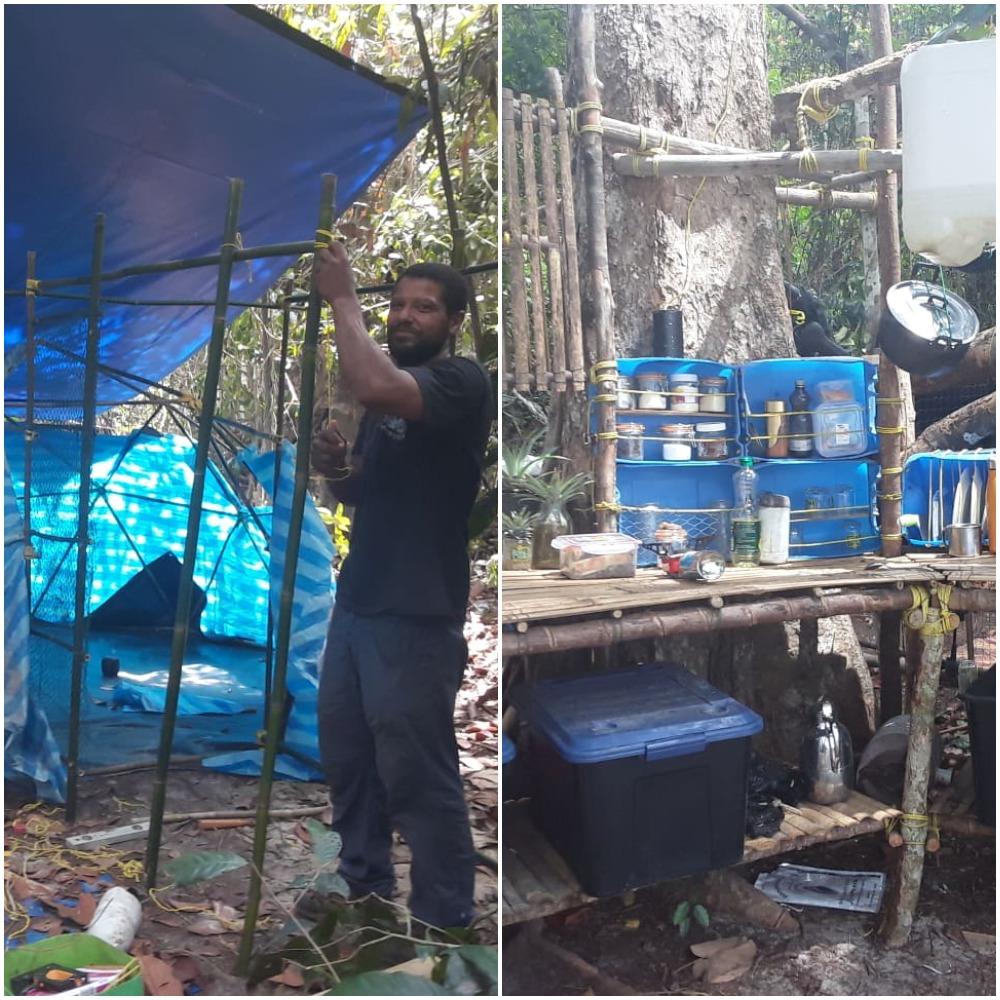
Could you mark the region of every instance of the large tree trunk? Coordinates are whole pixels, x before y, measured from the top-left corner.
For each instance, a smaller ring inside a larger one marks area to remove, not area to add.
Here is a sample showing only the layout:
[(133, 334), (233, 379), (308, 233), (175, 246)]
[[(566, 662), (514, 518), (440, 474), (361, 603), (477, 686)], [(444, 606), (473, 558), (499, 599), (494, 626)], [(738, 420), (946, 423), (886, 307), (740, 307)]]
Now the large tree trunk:
[[(777, 208), (772, 178), (631, 178), (615, 175), (610, 167), (605, 171), (609, 253), (617, 319), (616, 342), (620, 355), (651, 355), (651, 312), (680, 303), (684, 313), (686, 352), (691, 356), (734, 362), (792, 354), (791, 328), (785, 301), (776, 233)], [(627, 5), (597, 6), (597, 73), (602, 81), (604, 114), (624, 121), (736, 147), (763, 151), (769, 149), (771, 108), (767, 87), (763, 12), (760, 6)]]
[[(684, 317), (686, 355), (730, 362), (794, 355), (777, 235), (777, 209), (773, 178), (632, 178), (615, 174), (606, 162), (605, 178), (610, 276), (614, 296), (615, 344), (619, 356), (651, 356), (652, 311), (680, 304)], [(751, 150), (769, 150), (772, 112), (767, 87), (766, 42), (761, 6), (622, 5), (596, 6), (596, 58), (604, 115), (634, 124)], [(778, 755), (795, 759), (806, 704), (824, 692), (840, 701), (849, 726), (860, 744), (869, 737), (874, 719), (871, 681), (849, 618), (826, 620), (800, 633), (797, 623), (736, 633), (724, 642), (698, 637), (658, 641), (656, 655), (682, 662), (768, 714), (768, 748)], [(582, 276), (591, 274), (584, 193), (576, 191)], [(571, 47), (570, 100), (579, 100), (580, 66)], [(592, 285), (584, 278), (585, 330), (593, 325)], [(580, 422), (558, 414), (561, 429), (578, 431)], [(576, 451), (579, 442), (562, 438), (563, 455)], [(607, 143), (605, 157), (618, 150)]]

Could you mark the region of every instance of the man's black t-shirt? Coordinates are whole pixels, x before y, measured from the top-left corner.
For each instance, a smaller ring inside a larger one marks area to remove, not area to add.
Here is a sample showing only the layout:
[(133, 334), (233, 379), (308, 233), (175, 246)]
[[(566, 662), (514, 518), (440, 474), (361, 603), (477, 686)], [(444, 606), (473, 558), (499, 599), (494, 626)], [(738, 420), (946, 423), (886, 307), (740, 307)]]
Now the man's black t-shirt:
[(484, 453), (493, 413), (489, 377), (481, 365), (467, 358), (451, 357), (407, 369), (417, 381), (423, 397), (424, 414), (420, 422), (366, 412), (362, 420), (352, 454), (362, 458), (360, 493), (354, 516), (349, 553), (338, 581), (337, 601), (349, 611), (362, 615), (389, 614), (465, 619), (469, 591), (468, 520), (481, 481)]

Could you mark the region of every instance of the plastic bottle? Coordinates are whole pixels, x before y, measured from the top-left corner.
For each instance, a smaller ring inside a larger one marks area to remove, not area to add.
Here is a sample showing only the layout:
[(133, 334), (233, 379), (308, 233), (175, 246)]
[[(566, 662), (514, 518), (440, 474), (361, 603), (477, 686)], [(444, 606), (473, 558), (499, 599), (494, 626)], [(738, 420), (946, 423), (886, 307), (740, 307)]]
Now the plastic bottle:
[(813, 455), (813, 421), (810, 398), (806, 390), (804, 380), (796, 380), (794, 390), (789, 399), (790, 411), (788, 418), (788, 455), (793, 458), (807, 458)]
[(740, 458), (740, 467), (733, 476), (734, 502), (731, 522), (732, 534), (732, 555), (733, 565), (737, 567), (753, 567), (760, 563), (760, 533), (761, 529), (758, 508), (758, 475), (753, 467), (753, 458)]
[(790, 497), (781, 494), (765, 493), (760, 497), (759, 512), (761, 530), (760, 553), (760, 563), (765, 564), (781, 564), (787, 562), (789, 557), (790, 525)]

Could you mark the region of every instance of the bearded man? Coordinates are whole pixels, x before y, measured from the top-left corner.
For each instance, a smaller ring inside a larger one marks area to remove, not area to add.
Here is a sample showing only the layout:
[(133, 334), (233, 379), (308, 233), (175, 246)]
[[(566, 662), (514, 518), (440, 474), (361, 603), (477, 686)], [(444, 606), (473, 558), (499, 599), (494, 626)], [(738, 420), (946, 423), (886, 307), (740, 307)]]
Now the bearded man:
[(340, 870), (355, 898), (372, 893), (388, 899), (396, 889), (391, 852), (394, 827), (408, 844), (412, 853), (410, 910), (420, 921), (438, 927), (466, 926), (472, 919), (475, 855), (458, 763), (452, 713), (468, 655), (463, 630), (469, 591), (468, 518), (478, 491), (493, 409), (488, 373), (475, 361), (453, 355), (454, 341), (464, 319), (469, 286), (455, 269), (436, 263), (413, 264), (398, 277), (388, 308), (388, 358), (367, 333), (346, 251), (339, 243), (319, 252), (313, 281), (333, 310), (340, 376), (365, 411), (352, 447), (332, 422), (312, 440), (312, 462), (340, 501), (354, 507), (350, 550), (341, 572), (322, 665), (318, 709), (321, 758), (331, 790), (334, 829), (343, 839)]

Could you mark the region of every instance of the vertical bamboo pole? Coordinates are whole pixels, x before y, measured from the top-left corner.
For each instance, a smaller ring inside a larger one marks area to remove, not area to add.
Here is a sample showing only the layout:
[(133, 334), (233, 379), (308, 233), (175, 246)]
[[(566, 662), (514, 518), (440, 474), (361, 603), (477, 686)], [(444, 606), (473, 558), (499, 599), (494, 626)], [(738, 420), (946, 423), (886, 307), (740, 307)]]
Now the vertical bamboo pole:
[[(943, 634), (920, 634), (920, 655), (910, 701), (910, 724), (901, 808), (906, 816), (925, 816), (927, 812), (927, 795), (930, 782), (930, 768), (935, 706), (945, 639)], [(884, 917), (878, 932), (884, 943), (893, 947), (903, 946), (909, 938), (918, 901), (922, 877), (927, 829), (926, 823), (911, 823), (904, 819), (901, 828), (905, 843), (899, 850), (898, 866), (893, 866)], [(928, 609), (928, 624), (933, 625), (940, 620), (941, 608), (933, 606)]]
[[(290, 327), (290, 304), (286, 296), (282, 301), (281, 342), (277, 379), (278, 383), (277, 387), (275, 409), (275, 427), (274, 432), (276, 437), (271, 496), (272, 515), (270, 536), (273, 536), (274, 511), (277, 505), (277, 493), (281, 469), (284, 419), (285, 383)], [(268, 570), (268, 625), (265, 664), (265, 701), (263, 722), (265, 731), (269, 727), (271, 694), (273, 689), (274, 621), (270, 598), (271, 590), (270, 564)]]
[[(591, 4), (572, 8), (582, 79), (582, 102), (592, 106), (578, 112), (588, 217), (589, 261), (594, 303), (594, 320), (591, 345), (591, 358), (596, 365), (614, 360), (613, 299), (609, 273), (602, 136), (600, 130), (600, 85), (596, 70), (594, 9)], [(614, 438), (616, 415), (616, 374), (602, 366), (595, 381), (599, 396), (611, 398), (598, 404), (598, 432), (595, 468), (594, 500), (599, 531), (615, 531), (618, 519), (614, 513), (616, 444)]]
[[(295, 479), (283, 568), (283, 579), (278, 620), (277, 654), (254, 830), (253, 863), (236, 972), (243, 974), (248, 970), (261, 895), (271, 789), (276, 756), (283, 733), (286, 682), (295, 584), (310, 466), (310, 447), (315, 389), (316, 358), (322, 302), (314, 286), (310, 291), (300, 365), (301, 379)], [(323, 175), (316, 245), (317, 250), (328, 245), (335, 203), (336, 179), (331, 173)]]
[(28, 251), (26, 262), (26, 389), (24, 463), (24, 551), (28, 609), (31, 614), (32, 576), (32, 561), (36, 556), (32, 535), (32, 512), (31, 508), (33, 460), (33, 443), (36, 436), (34, 398), (36, 351), (35, 333), (36, 329), (36, 293), (34, 285), (36, 278), (37, 255), (35, 251)]
[(567, 315), (569, 335), (567, 346), (567, 362), (572, 374), (573, 386), (577, 391), (585, 390), (587, 381), (583, 347), (582, 316), (574, 193), (571, 168), (572, 154), (568, 131), (568, 116), (564, 101), (563, 86), (558, 70), (549, 67), (546, 72), (556, 117), (559, 151), (559, 170), (562, 201), (562, 230), (565, 242), (567, 303)]
[(531, 388), (529, 352), (529, 334), (524, 269), (523, 241), (521, 227), (521, 203), (519, 188), (516, 139), (512, 92), (505, 89), (502, 94), (503, 151), (504, 184), (509, 235), (507, 258), (508, 264), (510, 320), (514, 365), (514, 388), (518, 391), (527, 391)]
[(552, 120), (548, 101), (541, 99), (537, 101), (539, 124), (539, 138), (543, 194), (545, 206), (545, 230), (548, 243), (548, 274), (551, 309), (553, 388), (556, 392), (564, 391), (569, 373), (566, 367), (566, 334), (563, 305), (562, 248), (562, 236), (559, 221), (552, 135)]
[[(899, 522), (902, 490), (902, 454), (912, 435), (909, 409), (901, 401), (910, 397), (909, 374), (899, 371), (884, 353), (879, 354), (879, 398), (889, 400), (877, 406), (877, 426), (887, 430), (879, 435), (881, 475), (880, 518), (883, 555), (898, 556), (902, 551), (902, 536)], [(890, 170), (877, 174), (876, 238), (880, 281), (880, 308), (884, 310), (886, 292), (900, 280), (900, 240), (898, 210), (898, 175)], [(880, 694), (880, 716), (883, 721), (898, 713), (902, 698), (899, 666), (901, 623), (899, 614), (890, 613), (880, 616), (880, 671), (885, 681)], [(882, 84), (877, 91), (877, 121), (876, 142), (878, 148), (897, 149), (896, 86)], [(871, 4), (869, 10), (875, 59), (892, 53), (892, 43), (889, 7), (884, 4)]]
[[(863, 334), (865, 350), (874, 350), (882, 302), (877, 239), (877, 224), (873, 213), (859, 211), (857, 218), (862, 238), (865, 297), (865, 322)], [(871, 136), (870, 97), (866, 94), (854, 101), (854, 113), (855, 135), (856, 139), (866, 139)], [(868, 182), (861, 187), (863, 191), (874, 190), (874, 184)]]
[(539, 237), (539, 205), (537, 189), (534, 132), (532, 117), (532, 103), (529, 95), (523, 93), (520, 98), (522, 147), (523, 179), (525, 196), (527, 240), (532, 271), (532, 291), (531, 314), (534, 345), (534, 377), (536, 389), (545, 391), (549, 388), (552, 376), (549, 366), (545, 324), (545, 300), (541, 269), (541, 251)]
[(231, 178), (220, 258), (211, 336), (209, 345), (190, 500), (183, 561), (178, 589), (178, 600), (171, 651), (171, 659), (152, 799), (146, 857), (146, 884), (153, 888), (156, 883), (169, 764), (175, 728), (183, 664), (188, 637), (193, 588), (193, 577), (200, 527), (205, 479), (221, 366), (229, 296), (243, 181)]
[(79, 787), (79, 756), (82, 695), (86, 664), (89, 658), (86, 647), (88, 622), (86, 585), (92, 464), (96, 421), (96, 406), (100, 332), (100, 298), (105, 229), (105, 216), (100, 214), (96, 216), (91, 265), (91, 282), (83, 394), (83, 408), (80, 453), (80, 480), (77, 534), (76, 538), (77, 552), (69, 729), (68, 735), (66, 817), (72, 823), (76, 817)]

